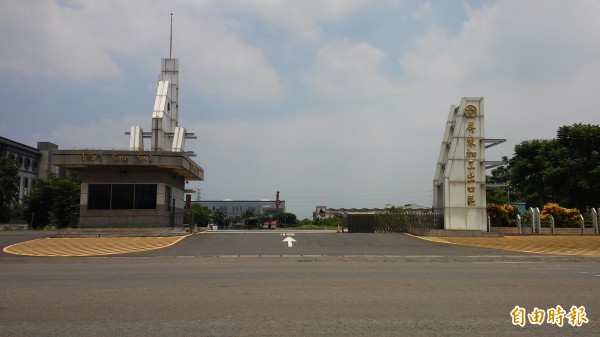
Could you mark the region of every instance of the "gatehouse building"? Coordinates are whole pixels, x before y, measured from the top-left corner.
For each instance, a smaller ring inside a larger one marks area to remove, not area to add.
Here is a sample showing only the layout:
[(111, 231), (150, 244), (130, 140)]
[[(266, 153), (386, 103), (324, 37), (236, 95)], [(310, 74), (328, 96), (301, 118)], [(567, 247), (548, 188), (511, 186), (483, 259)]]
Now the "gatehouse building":
[[(81, 181), (81, 192), (79, 212), (79, 227), (101, 228), (130, 227), (170, 227), (183, 225), (183, 218), (185, 203), (186, 184), (191, 181), (204, 181), (204, 169), (190, 158), (196, 155), (185, 150), (185, 139), (196, 139), (193, 133), (188, 133), (185, 128), (179, 125), (178, 116), (179, 102), (178, 98), (179, 66), (178, 59), (162, 59), (155, 102), (151, 118), (151, 130), (145, 133), (141, 126), (132, 126), (126, 134), (130, 137), (129, 148), (125, 150), (57, 150), (52, 153), (52, 159), (55, 165), (71, 170), (79, 172)], [(145, 139), (149, 139), (149, 149), (145, 145)]]

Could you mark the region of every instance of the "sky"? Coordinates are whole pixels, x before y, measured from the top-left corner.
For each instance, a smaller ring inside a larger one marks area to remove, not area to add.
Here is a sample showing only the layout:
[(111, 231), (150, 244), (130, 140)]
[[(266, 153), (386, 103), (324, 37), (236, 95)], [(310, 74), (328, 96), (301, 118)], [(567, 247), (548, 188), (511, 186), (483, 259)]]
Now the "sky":
[(513, 156), (514, 146), (525, 140), (555, 138), (558, 127), (578, 123), (600, 124), (600, 0), (473, 0), (457, 1), (375, 0), (197, 0), (163, 1), (71, 0), (0, 0), (0, 135), (35, 148), (38, 141), (51, 141), (63, 149), (128, 149), (126, 132), (134, 124), (149, 130), (161, 59), (169, 57), (170, 18), (173, 13), (173, 58), (180, 59), (180, 124), (199, 138), (186, 141), (186, 149), (196, 152), (195, 160), (205, 170), (205, 181), (188, 183), (187, 188), (198, 189), (201, 200), (242, 200), (273, 199), (279, 190), (288, 210), (301, 218), (310, 217), (316, 206), (339, 208), (396, 206), (413, 203), (431, 207), (433, 178), (450, 105), (459, 105), (462, 97), (484, 97), (486, 138), (506, 138), (507, 142), (485, 151), (487, 161)]

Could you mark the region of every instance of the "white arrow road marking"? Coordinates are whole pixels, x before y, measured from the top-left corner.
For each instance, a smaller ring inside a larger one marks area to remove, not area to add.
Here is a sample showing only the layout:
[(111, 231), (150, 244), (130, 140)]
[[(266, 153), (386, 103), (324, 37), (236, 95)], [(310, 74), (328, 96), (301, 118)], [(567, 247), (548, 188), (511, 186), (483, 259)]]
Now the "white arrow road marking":
[(295, 243), (296, 241), (296, 240), (290, 237), (286, 237), (283, 241), (283, 242), (287, 242), (288, 246), (288, 247), (292, 247), (294, 241)]

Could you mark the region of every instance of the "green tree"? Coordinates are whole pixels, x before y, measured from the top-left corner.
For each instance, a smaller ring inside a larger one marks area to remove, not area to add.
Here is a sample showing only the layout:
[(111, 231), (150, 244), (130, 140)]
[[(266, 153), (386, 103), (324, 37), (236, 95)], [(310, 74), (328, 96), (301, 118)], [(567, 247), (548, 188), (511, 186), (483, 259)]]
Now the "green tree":
[[(507, 166), (499, 166), (491, 171), (491, 176), (488, 176), (488, 183), (497, 184), (509, 184), (510, 180), (510, 171)], [(502, 160), (507, 165), (509, 161), (508, 157), (504, 156), (503, 155)]]
[(401, 213), (405, 212), (404, 211), (401, 207), (392, 206), (388, 211), (390, 213), (396, 214)]
[(508, 161), (509, 181), (516, 198), (526, 202), (530, 206), (539, 206), (551, 202), (570, 207), (584, 209), (588, 206), (596, 207), (600, 202), (600, 125), (592, 125), (574, 124), (559, 128), (556, 139), (546, 140), (531, 140), (525, 141), (515, 146), (515, 155)]
[(307, 227), (314, 226), (315, 224), (315, 222), (313, 220), (306, 218), (297, 222), (295, 226), (298, 227)]
[(507, 195), (504, 189), (500, 188), (492, 188), (494, 189), (490, 189), (486, 190), (486, 199), (487, 203), (498, 204), (504, 204), (508, 203), (508, 200)]
[(242, 222), (242, 217), (238, 215), (236, 216), (231, 216), (226, 219), (227, 223), (231, 226), (235, 225), (240, 224), (241, 220)]
[(254, 211), (250, 209), (246, 209), (241, 216), (243, 218), (241, 219), (246, 219), (255, 217), (255, 215)]
[(324, 219), (323, 220), (323, 225), (327, 227), (329, 229), (334, 229), (338, 227), (336, 226), (341, 226), (342, 222), (341, 215), (337, 214), (333, 215), (335, 216), (328, 217)]
[(555, 182), (563, 200), (557, 200), (561, 205), (563, 204), (583, 210), (588, 206), (597, 207), (600, 205), (600, 125), (580, 124), (574, 124), (570, 126), (562, 126), (557, 133), (557, 142), (563, 149), (563, 155), (555, 172), (549, 172), (554, 174)]
[(0, 221), (8, 221), (10, 217), (10, 209), (18, 194), (19, 189), (18, 172), (18, 168), (15, 161), (7, 157), (2, 157), (0, 160)]
[(258, 215), (258, 217), (260, 226), (262, 226), (266, 223), (271, 223), (269, 222), (273, 221), (273, 215), (266, 213), (262, 213)]
[(46, 180), (41, 179), (36, 181), (36, 185), (31, 189), (29, 194), (23, 200), (25, 218), (32, 222), (33, 228), (39, 229), (51, 224), (55, 225), (60, 228), (69, 226), (73, 215), (77, 213), (79, 207), (80, 191), (80, 182), (74, 177), (58, 177), (50, 173)]
[(250, 209), (246, 209), (242, 214), (239, 221), (242, 222), (242, 226), (245, 228), (249, 228), (258, 227), (258, 222), (259, 222), (255, 214), (254, 210)]
[(521, 143), (515, 146), (515, 156), (509, 160), (510, 181), (521, 200), (526, 201), (528, 205), (542, 205), (552, 199), (552, 187), (549, 183), (548, 177), (545, 174), (552, 164), (548, 154), (555, 149), (557, 145), (555, 140), (529, 140)]
[[(510, 187), (510, 171), (507, 166), (501, 166), (492, 170), (490, 176), (486, 176), (486, 180), (487, 184), (506, 185), (505, 187), (490, 188), (490, 185), (488, 185), (488, 189), (486, 191), (486, 197), (487, 203), (498, 204), (505, 204), (509, 202), (508, 190)], [(505, 155), (503, 158), (503, 162), (508, 163), (508, 159)]]
[(281, 211), (279, 211), (278, 215), (280, 227), (288, 227), (293, 226), (295, 225), (297, 221), (297, 217), (295, 214)]
[(212, 219), (214, 224), (216, 224), (220, 226), (224, 225), (224, 221), (226, 218), (226, 214), (222, 211), (219, 209), (218, 209), (214, 211), (213, 212), (211, 216)]
[(185, 210), (186, 218), (189, 224), (195, 224), (201, 227), (207, 227), (210, 221), (210, 210), (206, 207), (199, 204), (193, 204), (190, 208)]

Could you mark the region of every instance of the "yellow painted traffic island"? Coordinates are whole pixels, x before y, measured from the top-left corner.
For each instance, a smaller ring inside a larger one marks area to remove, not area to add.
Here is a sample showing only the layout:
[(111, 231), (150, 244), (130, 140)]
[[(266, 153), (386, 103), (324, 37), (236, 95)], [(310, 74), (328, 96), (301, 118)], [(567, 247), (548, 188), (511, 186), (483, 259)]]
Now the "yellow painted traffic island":
[(172, 246), (187, 236), (168, 236), (166, 237), (121, 237), (77, 238), (43, 238), (19, 243), (8, 246), (3, 249), (4, 252), (17, 255), (32, 256), (76, 257), (109, 255), (148, 251)]
[(600, 256), (600, 236), (506, 236), (498, 238), (478, 237), (419, 237), (430, 241), (453, 244), (505, 250), (532, 253), (559, 255), (594, 256)]

